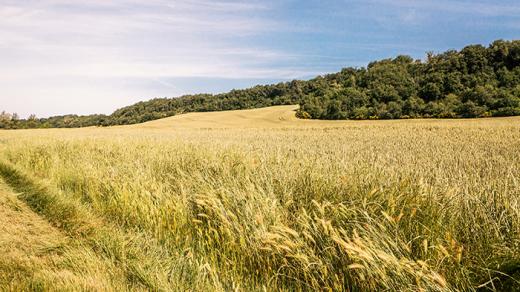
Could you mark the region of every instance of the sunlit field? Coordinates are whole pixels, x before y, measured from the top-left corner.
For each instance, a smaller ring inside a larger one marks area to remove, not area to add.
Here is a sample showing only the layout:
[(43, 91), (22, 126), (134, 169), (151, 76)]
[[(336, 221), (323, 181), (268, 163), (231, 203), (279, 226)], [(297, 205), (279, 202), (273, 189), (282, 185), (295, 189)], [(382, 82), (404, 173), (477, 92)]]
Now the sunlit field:
[(138, 125), (100, 128), (0, 131), (0, 220), (9, 227), (1, 227), (0, 253), (0, 290), (65, 290), (242, 291), (312, 290), (377, 291), (520, 290), (520, 118), (449, 120), (337, 121), (297, 120), (292, 105), (244, 111), (188, 114)]

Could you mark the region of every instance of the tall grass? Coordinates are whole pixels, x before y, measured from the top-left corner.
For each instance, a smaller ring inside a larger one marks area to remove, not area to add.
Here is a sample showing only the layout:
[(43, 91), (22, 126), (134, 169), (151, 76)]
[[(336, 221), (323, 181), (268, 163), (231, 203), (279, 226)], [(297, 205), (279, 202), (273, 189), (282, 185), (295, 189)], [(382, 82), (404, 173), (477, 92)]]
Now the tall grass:
[[(215, 290), (410, 290), (441, 291), (486, 289), (493, 290), (520, 287), (520, 125), (504, 120), (444, 122), (429, 121), (353, 123), (337, 128), (248, 129), (178, 129), (174, 131), (126, 129), (98, 129), (51, 131), (26, 131), (1, 133), (0, 153), (4, 165), (10, 165), (34, 180), (31, 185), (44, 182), (56, 191), (35, 191), (33, 196), (40, 197), (46, 193), (58, 193), (64, 202), (72, 202), (90, 215), (79, 217), (88, 222), (104, 222), (85, 235), (95, 246), (102, 242), (113, 245), (109, 250), (122, 249), (119, 263), (130, 267), (132, 263), (150, 263), (132, 275), (143, 274), (140, 285), (157, 290), (176, 290), (180, 288), (199, 290), (203, 287)], [(62, 215), (47, 212), (53, 205), (49, 204), (36, 210), (57, 223), (68, 221)], [(132, 253), (124, 248), (128, 238), (141, 238), (132, 242)]]

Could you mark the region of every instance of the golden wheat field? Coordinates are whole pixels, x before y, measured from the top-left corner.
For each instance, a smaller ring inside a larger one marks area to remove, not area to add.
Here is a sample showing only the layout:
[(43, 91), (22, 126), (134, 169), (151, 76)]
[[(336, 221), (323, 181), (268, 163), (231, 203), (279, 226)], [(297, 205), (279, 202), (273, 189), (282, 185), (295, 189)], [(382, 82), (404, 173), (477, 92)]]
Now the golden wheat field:
[(462, 120), (316, 121), (295, 119), (293, 105), (253, 110), (187, 114), (139, 125), (101, 128), (0, 131), (0, 290), (181, 291), (495, 291), (520, 289), (520, 117)]

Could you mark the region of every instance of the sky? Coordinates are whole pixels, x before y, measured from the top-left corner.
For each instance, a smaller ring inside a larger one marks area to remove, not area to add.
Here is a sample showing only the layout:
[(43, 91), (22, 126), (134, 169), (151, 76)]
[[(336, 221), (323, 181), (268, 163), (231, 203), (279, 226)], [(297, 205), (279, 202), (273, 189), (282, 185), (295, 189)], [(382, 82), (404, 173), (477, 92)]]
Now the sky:
[(463, 1), (435, 0), (273, 0), (258, 1), (218, 0), (0, 0), (0, 111), (17, 112), (22, 118), (34, 113), (39, 117), (66, 114), (112, 113), (117, 108), (158, 97), (175, 97), (183, 94), (224, 92), (234, 88), (245, 88), (258, 84), (266, 84), (295, 79), (308, 79), (317, 75), (339, 71), (343, 68), (365, 66), (371, 61), (405, 54), (421, 60), (427, 51), (440, 52), (450, 49), (460, 49), (469, 44), (488, 44), (497, 39), (520, 39), (520, 0), (495, 1), (487, 0)]

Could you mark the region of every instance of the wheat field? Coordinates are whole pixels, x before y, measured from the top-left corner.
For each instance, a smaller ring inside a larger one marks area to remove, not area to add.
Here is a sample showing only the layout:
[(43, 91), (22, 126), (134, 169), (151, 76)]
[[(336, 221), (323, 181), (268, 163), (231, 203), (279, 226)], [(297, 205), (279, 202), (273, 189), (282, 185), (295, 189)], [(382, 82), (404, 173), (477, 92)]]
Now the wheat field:
[(252, 110), (187, 114), (139, 125), (99, 128), (0, 131), (0, 217), (2, 221), (0, 240), (0, 290), (173, 291), (465, 291), (516, 291), (520, 285), (520, 118), (448, 120), (348, 121), (321, 121), (299, 120), (294, 117), (294, 105)]

